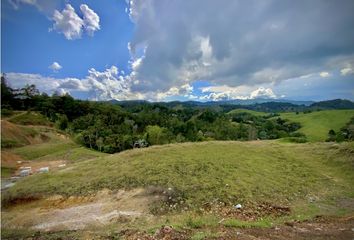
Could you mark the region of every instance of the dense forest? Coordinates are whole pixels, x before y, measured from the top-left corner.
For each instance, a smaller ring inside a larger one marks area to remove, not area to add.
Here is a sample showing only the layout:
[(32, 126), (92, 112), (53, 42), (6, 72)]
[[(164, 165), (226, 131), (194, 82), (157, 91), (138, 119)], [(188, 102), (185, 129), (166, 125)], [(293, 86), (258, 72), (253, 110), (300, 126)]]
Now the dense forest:
[[(306, 136), (296, 132), (301, 126), (297, 123), (290, 122), (280, 118), (278, 114), (272, 113), (258, 116), (245, 112), (230, 112), (230, 110), (240, 107), (236, 105), (215, 105), (209, 106), (203, 105), (168, 103), (151, 103), (143, 101), (133, 102), (98, 102), (77, 100), (69, 95), (60, 95), (55, 93), (51, 96), (39, 92), (35, 85), (28, 85), (20, 89), (13, 89), (7, 85), (5, 77), (1, 76), (1, 100), (2, 116), (14, 110), (37, 111), (54, 123), (56, 127), (67, 132), (73, 136), (76, 141), (90, 148), (103, 152), (112, 153), (136, 147), (144, 147), (152, 145), (181, 142), (189, 142), (213, 140), (244, 140), (288, 138), (300, 142), (306, 141)], [(290, 104), (282, 103), (265, 103), (263, 109), (269, 112), (270, 106), (278, 106), (277, 110), (282, 109)], [(255, 104), (254, 106), (258, 111), (262, 104)], [(302, 105), (303, 111), (310, 111)]]

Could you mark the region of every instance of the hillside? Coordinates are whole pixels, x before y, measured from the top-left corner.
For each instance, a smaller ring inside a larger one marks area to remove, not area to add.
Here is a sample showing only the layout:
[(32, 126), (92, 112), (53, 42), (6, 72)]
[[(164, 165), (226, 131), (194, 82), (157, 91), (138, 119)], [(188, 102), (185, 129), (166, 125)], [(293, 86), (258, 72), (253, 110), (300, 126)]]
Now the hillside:
[[(45, 142), (4, 150), (1, 155), (16, 161), (23, 161), (21, 165), (15, 164), (15, 168), (22, 166), (31, 166), (33, 170), (46, 166), (51, 167), (48, 173), (35, 174), (17, 181), (16, 184), (2, 193), (2, 237), (11, 239), (33, 237), (34, 231), (42, 237), (69, 238), (107, 238), (118, 237), (117, 230), (126, 237), (126, 229), (133, 229), (133, 240), (155, 232), (167, 223), (174, 228), (173, 234), (183, 234), (175, 239), (200, 239), (232, 233), (233, 229), (243, 228), (244, 234), (249, 234), (246, 229), (250, 227), (257, 229), (268, 228), (275, 224), (312, 218), (317, 215), (346, 215), (354, 212), (354, 206), (348, 203), (352, 202), (354, 178), (352, 169), (353, 143), (316, 143), (298, 144), (282, 143), (278, 141), (252, 141), (248, 142), (226, 141), (215, 141), (195, 143), (171, 144), (131, 150), (111, 155), (105, 155), (79, 146), (66, 136), (51, 128), (44, 128), (40, 126), (30, 126), (41, 134), (45, 134), (50, 138)], [(85, 229), (93, 226), (94, 231), (88, 233)], [(313, 233), (315, 227), (309, 226), (309, 232)], [(236, 204), (240, 204), (243, 209), (235, 209)], [(334, 233), (336, 228), (328, 226)], [(253, 233), (249, 237), (244, 239), (252, 239)], [(63, 168), (58, 164), (66, 164)]]
[[(193, 144), (189, 143), (183, 144), (159, 146), (143, 149), (132, 150), (99, 159), (75, 163), (72, 168), (47, 174), (36, 175), (19, 182), (4, 196), (6, 200), (28, 197), (32, 195), (43, 195), (60, 194), (68, 196), (78, 194), (85, 194), (105, 188), (116, 190), (123, 188), (131, 188), (153, 186), (173, 189), (177, 199), (186, 201), (187, 206), (192, 208), (197, 207), (204, 202), (211, 202), (217, 199), (228, 204), (239, 202), (277, 201), (279, 203), (287, 204), (296, 200), (303, 200), (310, 194), (325, 198), (328, 193), (333, 194), (335, 189), (330, 190), (334, 179), (344, 190), (348, 188), (353, 179), (352, 172), (345, 171), (346, 167), (350, 165), (350, 155), (343, 155), (341, 160), (337, 160), (338, 154), (344, 153), (354, 145), (346, 144), (339, 146), (331, 144), (282, 144), (270, 141), (260, 142), (210, 142)], [(324, 181), (316, 181), (320, 178)]]
[(4, 118), (7, 120), (1, 120), (1, 168), (2, 188), (9, 183), (14, 181), (9, 178), (19, 173), (20, 167), (32, 167), (32, 170), (35, 171), (42, 167), (50, 167), (50, 171), (58, 169), (58, 165), (69, 165), (74, 162), (90, 159), (105, 155), (105, 154), (90, 150), (76, 143), (68, 136), (63, 132), (51, 127), (52, 124), (41, 114), (30, 112), (18, 112), (9, 118)]
[(297, 114), (293, 112), (289, 113), (280, 113), (281, 118), (287, 119), (294, 122), (298, 122), (303, 126), (298, 131), (306, 135), (308, 140), (313, 142), (316, 141), (325, 141), (328, 137), (328, 133), (330, 129), (337, 131), (347, 123), (349, 122), (350, 118), (354, 116), (354, 110), (325, 110), (323, 111), (319, 111), (303, 114), (305, 113), (301, 113)]
[(243, 113), (247, 113), (257, 116), (265, 116), (269, 113), (261, 112), (247, 109), (243, 109), (241, 108), (239, 109), (235, 109), (229, 112), (228, 114), (234, 114)]
[(322, 101), (311, 104), (310, 107), (318, 109), (354, 109), (354, 102), (353, 102), (349, 100), (337, 99), (333, 99), (335, 100)]

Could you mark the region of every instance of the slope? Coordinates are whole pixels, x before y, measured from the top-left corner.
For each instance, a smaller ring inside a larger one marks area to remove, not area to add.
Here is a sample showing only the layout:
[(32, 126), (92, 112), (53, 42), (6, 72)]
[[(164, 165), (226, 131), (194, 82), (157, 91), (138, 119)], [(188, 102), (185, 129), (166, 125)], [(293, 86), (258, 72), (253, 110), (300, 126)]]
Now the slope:
[(305, 113), (301, 113), (297, 114), (295, 112), (287, 113), (281, 113), (281, 118), (287, 119), (291, 121), (298, 122), (303, 126), (299, 130), (299, 132), (303, 133), (307, 136), (308, 140), (313, 142), (320, 141), (324, 141), (327, 139), (329, 130), (332, 129), (335, 131), (337, 131), (342, 127), (349, 121), (351, 117), (354, 117), (354, 110), (327, 110), (323, 111), (319, 111), (303, 114)]

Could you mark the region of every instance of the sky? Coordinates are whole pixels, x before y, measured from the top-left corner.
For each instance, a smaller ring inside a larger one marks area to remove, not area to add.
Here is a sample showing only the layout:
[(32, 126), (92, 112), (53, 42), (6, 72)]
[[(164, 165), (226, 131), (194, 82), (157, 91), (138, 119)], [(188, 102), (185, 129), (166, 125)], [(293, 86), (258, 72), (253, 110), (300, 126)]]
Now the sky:
[(338, 98), (354, 100), (354, 1), (309, 0), (233, 0), (129, 0), (1, 0), (1, 72), (5, 74), (8, 84), (15, 89), (34, 83), (41, 92), (64, 94), (68, 93), (75, 98), (93, 100), (134, 100), (165, 101), (182, 100), (209, 101), (264, 98), (271, 99), (309, 100), (318, 101)]

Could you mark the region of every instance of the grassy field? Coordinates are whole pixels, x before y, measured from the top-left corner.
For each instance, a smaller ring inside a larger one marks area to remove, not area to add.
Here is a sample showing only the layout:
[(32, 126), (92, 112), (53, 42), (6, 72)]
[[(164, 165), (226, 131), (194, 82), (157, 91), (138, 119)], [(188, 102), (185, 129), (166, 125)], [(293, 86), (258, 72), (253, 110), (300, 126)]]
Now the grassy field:
[(324, 111), (318, 111), (305, 114), (303, 113), (295, 114), (297, 113), (281, 113), (281, 118), (287, 119), (294, 122), (298, 122), (303, 126), (298, 131), (306, 135), (308, 140), (314, 142), (320, 141), (324, 141), (327, 139), (329, 130), (332, 129), (335, 131), (337, 131), (342, 127), (349, 121), (351, 117), (354, 117), (354, 110), (328, 110)]
[(20, 113), (13, 116), (7, 119), (9, 121), (16, 124), (27, 125), (40, 125), (51, 126), (53, 125), (46, 117), (39, 113), (35, 112), (20, 112)]
[(269, 114), (265, 112), (261, 112), (245, 109), (235, 109), (231, 111), (227, 114), (234, 114), (243, 113), (247, 113), (257, 116), (265, 116)]
[(18, 198), (25, 198), (31, 196), (44, 196), (53, 194), (72, 195), (85, 195), (105, 188), (114, 189), (156, 186), (164, 189), (171, 188), (173, 200), (182, 206), (194, 209), (206, 203), (222, 202), (228, 205), (237, 203), (268, 202), (287, 205), (294, 204), (298, 201), (306, 201), (310, 195), (325, 201), (339, 197), (353, 197), (354, 193), (352, 187), (354, 183), (353, 162), (353, 143), (334, 144), (328, 143), (284, 144), (273, 141), (256, 141), (254, 142), (216, 142), (192, 143), (158, 146), (145, 149), (130, 150), (117, 154), (76, 163), (71, 168), (60, 171), (32, 176), (21, 181), (4, 194), (3, 200), (8, 201)]

